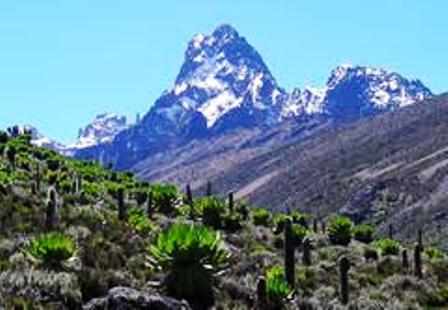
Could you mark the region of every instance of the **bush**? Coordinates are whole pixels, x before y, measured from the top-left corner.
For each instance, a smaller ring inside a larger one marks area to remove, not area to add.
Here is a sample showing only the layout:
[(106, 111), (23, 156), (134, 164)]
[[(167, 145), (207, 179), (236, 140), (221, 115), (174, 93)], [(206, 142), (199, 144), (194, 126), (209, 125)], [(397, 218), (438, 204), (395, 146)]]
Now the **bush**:
[(307, 236), (309, 232), (307, 228), (301, 225), (295, 224), (291, 226), (291, 228), (294, 241), (295, 244), (298, 245), (302, 243), (303, 239)]
[(223, 217), (226, 211), (226, 206), (225, 202), (221, 199), (214, 197), (208, 197), (196, 201), (194, 205), (194, 209), (197, 214), (202, 218), (202, 222), (206, 225), (214, 228), (219, 229), (223, 227)]
[(373, 240), (373, 236), (375, 232), (375, 228), (373, 225), (365, 224), (360, 224), (362, 225), (358, 225), (353, 228), (353, 236), (355, 240), (368, 244), (372, 242)]
[(174, 210), (174, 204), (173, 206), (175, 200), (178, 196), (178, 190), (176, 186), (170, 185), (155, 184), (150, 187), (150, 192), (156, 208), (161, 212), (165, 214), (171, 214)]
[(75, 254), (76, 248), (76, 243), (69, 237), (56, 233), (50, 233), (48, 234), (42, 235), (32, 240), (28, 248), (29, 254), (39, 261), (45, 266), (52, 269), (59, 269), (62, 265), (63, 262), (71, 258)]
[(328, 234), (330, 242), (335, 245), (342, 245), (346, 246), (350, 243), (351, 239), (351, 232), (353, 224), (349, 218), (341, 216), (338, 216), (331, 219), (329, 225), (328, 230)]
[(388, 238), (385, 238), (377, 240), (376, 244), (380, 251), (381, 255), (398, 255), (400, 251), (400, 243), (395, 240)]
[(423, 257), (424, 257), (429, 260), (436, 260), (445, 258), (445, 253), (441, 249), (434, 247), (427, 247), (423, 252)]
[(292, 219), (293, 223), (298, 224), (302, 226), (307, 228), (309, 227), (308, 224), (309, 216), (306, 214), (302, 213), (298, 211), (292, 211), (290, 215)]
[(229, 256), (218, 233), (201, 224), (184, 222), (177, 222), (171, 226), (168, 230), (161, 232), (157, 237), (154, 245), (150, 246), (150, 252), (155, 262), (166, 274), (165, 285), (168, 295), (178, 298), (183, 298), (194, 303), (203, 303), (203, 307), (213, 304), (213, 282), (215, 274), (224, 268)]
[(280, 214), (275, 214), (275, 215), (272, 221), (273, 222), (274, 232), (275, 234), (279, 234), (280, 233), (284, 230), (284, 226), (286, 221), (288, 218), (289, 217), (284, 214), (278, 213)]
[(132, 208), (128, 210), (128, 222), (131, 228), (136, 232), (140, 234), (148, 234), (151, 230), (151, 224), (145, 213), (143, 209), (137, 208)]
[(270, 306), (275, 307), (281, 306), (284, 300), (293, 292), (293, 288), (286, 282), (285, 277), (284, 269), (281, 267), (274, 267), (267, 270), (266, 275), (266, 280), (267, 296)]
[(266, 209), (262, 208), (256, 208), (251, 211), (251, 217), (254, 224), (258, 226), (269, 226), (269, 222), (271, 217), (271, 213)]

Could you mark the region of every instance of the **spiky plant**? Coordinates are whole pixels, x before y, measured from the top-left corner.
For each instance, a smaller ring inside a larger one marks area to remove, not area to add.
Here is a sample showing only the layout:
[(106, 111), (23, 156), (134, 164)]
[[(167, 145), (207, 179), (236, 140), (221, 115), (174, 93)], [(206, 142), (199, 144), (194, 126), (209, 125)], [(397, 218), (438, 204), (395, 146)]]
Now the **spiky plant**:
[(328, 234), (330, 242), (335, 245), (343, 245), (345, 246), (349, 244), (351, 240), (353, 222), (349, 218), (342, 216), (336, 216), (331, 219), (329, 225), (328, 230)]
[(66, 261), (73, 257), (76, 251), (76, 242), (71, 238), (54, 232), (38, 236), (31, 241), (28, 247), (28, 252), (36, 261), (40, 262), (44, 266), (51, 269), (60, 269), (64, 261)]
[(202, 199), (197, 200), (194, 205), (194, 211), (197, 215), (201, 217), (204, 224), (213, 228), (218, 229), (222, 228), (223, 224), (223, 218), (226, 212), (226, 208), (225, 201), (219, 198), (215, 197), (207, 197)]
[(140, 234), (146, 234), (150, 232), (152, 228), (150, 222), (143, 209), (139, 208), (132, 208), (127, 211), (127, 214), (128, 222), (133, 231), (134, 231)]
[(362, 224), (355, 226), (353, 229), (353, 236), (355, 240), (368, 244), (372, 242), (373, 240), (373, 236), (375, 233), (375, 228), (373, 225), (367, 224)]
[(194, 303), (203, 303), (205, 306), (213, 304), (213, 286), (214, 278), (218, 273), (224, 269), (229, 258), (229, 254), (225, 248), (219, 233), (199, 223), (182, 222), (178, 222), (173, 224), (170, 228), (160, 233), (155, 240), (155, 244), (150, 246), (149, 250), (155, 263), (159, 267), (165, 272), (166, 276), (164, 284), (168, 294), (178, 298), (183, 298)]
[(269, 306), (275, 309), (281, 308), (281, 305), (284, 303), (285, 299), (293, 293), (293, 288), (288, 283), (285, 278), (285, 273), (283, 267), (273, 267), (268, 269), (266, 273), (266, 285), (267, 297)]
[(172, 185), (153, 184), (150, 189), (150, 193), (153, 200), (156, 208), (161, 212), (165, 214), (171, 214), (174, 210), (174, 202), (178, 196), (178, 190), (176, 186)]
[(400, 246), (399, 242), (393, 239), (387, 238), (383, 238), (376, 241), (376, 244), (380, 251), (381, 255), (398, 255), (400, 252)]
[(258, 226), (269, 226), (270, 218), (271, 218), (271, 214), (267, 209), (261, 208), (256, 208), (251, 210), (251, 217), (254, 224)]
[(422, 254), (423, 257), (429, 260), (433, 260), (444, 259), (446, 256), (445, 252), (442, 250), (436, 247), (428, 247), (426, 248), (425, 248)]

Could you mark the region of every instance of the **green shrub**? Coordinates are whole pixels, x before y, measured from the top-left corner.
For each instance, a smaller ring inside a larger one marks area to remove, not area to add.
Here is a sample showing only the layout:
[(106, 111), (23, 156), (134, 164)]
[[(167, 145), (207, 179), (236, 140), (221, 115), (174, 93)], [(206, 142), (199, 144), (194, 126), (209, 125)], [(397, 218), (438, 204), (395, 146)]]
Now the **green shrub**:
[(383, 238), (376, 241), (376, 244), (380, 251), (381, 255), (398, 255), (400, 251), (400, 245), (398, 241), (388, 238)]
[(136, 232), (142, 234), (148, 234), (151, 230), (151, 224), (149, 220), (142, 209), (138, 208), (132, 208), (128, 210), (128, 222), (131, 228)]
[(178, 197), (179, 193), (177, 187), (174, 185), (169, 185), (155, 184), (150, 187), (150, 192), (152, 196), (155, 206), (161, 213), (168, 214), (172, 213), (174, 210), (174, 200)]
[(353, 228), (353, 236), (355, 240), (368, 244), (372, 242), (373, 240), (373, 236), (375, 233), (375, 228), (373, 225), (365, 224), (361, 224), (356, 226)]
[(201, 224), (185, 222), (177, 222), (171, 226), (168, 230), (161, 232), (157, 237), (154, 245), (150, 246), (150, 252), (157, 265), (166, 273), (165, 286), (169, 295), (179, 298), (183, 298), (194, 303), (202, 302), (206, 306), (213, 304), (213, 282), (215, 274), (223, 269), (229, 257), (221, 239), (220, 234)]
[(256, 208), (251, 211), (251, 217), (254, 224), (258, 226), (269, 226), (270, 218), (271, 218), (271, 214), (267, 209), (263, 208)]
[(307, 236), (309, 232), (307, 228), (301, 225), (295, 224), (293, 224), (291, 228), (292, 233), (295, 244), (298, 245), (302, 243), (303, 239)]
[(282, 305), (284, 300), (293, 292), (293, 288), (286, 282), (284, 269), (281, 267), (274, 267), (267, 270), (266, 275), (266, 281), (267, 295), (268, 301), (271, 307), (278, 307)]
[(43, 264), (45, 266), (49, 268), (56, 269), (60, 268), (62, 263), (67, 260), (74, 256), (76, 249), (76, 244), (72, 238), (62, 235), (58, 233), (49, 233), (37, 237), (33, 239), (28, 247), (28, 253)]
[(302, 213), (298, 211), (295, 211), (291, 212), (290, 216), (293, 222), (293, 223), (298, 224), (304, 227), (308, 228), (309, 226), (308, 227), (309, 216), (306, 214)]
[(423, 257), (424, 257), (429, 260), (434, 260), (441, 259), (445, 258), (445, 253), (441, 249), (434, 247), (428, 247), (424, 249), (423, 253)]
[(351, 239), (351, 232), (353, 224), (349, 218), (341, 216), (336, 216), (331, 219), (328, 228), (328, 234), (330, 242), (335, 245), (342, 245), (346, 246), (350, 243)]
[(274, 233), (277, 234), (281, 233), (284, 229), (284, 227), (285, 223), (288, 218), (289, 217), (284, 214), (280, 213), (276, 214), (275, 214), (272, 221), (274, 229)]
[(61, 162), (57, 157), (53, 157), (47, 160), (47, 166), (51, 171), (55, 171), (59, 169), (60, 167)]
[(219, 229), (223, 227), (223, 223), (222, 223), (224, 215), (226, 211), (226, 205), (224, 200), (214, 197), (209, 197), (197, 200), (194, 204), (194, 209), (197, 214), (202, 218), (202, 222), (206, 225), (214, 228)]

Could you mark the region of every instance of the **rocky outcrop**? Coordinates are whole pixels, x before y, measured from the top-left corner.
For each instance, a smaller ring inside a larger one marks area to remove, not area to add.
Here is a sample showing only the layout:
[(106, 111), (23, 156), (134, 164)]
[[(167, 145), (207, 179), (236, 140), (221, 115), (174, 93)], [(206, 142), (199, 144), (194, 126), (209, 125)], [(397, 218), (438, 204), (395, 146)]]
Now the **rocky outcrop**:
[(152, 295), (127, 287), (116, 287), (111, 289), (105, 297), (93, 299), (82, 308), (85, 310), (131, 310), (137, 309), (144, 310), (186, 310), (191, 309), (187, 302), (183, 301), (179, 301), (175, 299), (158, 295)]

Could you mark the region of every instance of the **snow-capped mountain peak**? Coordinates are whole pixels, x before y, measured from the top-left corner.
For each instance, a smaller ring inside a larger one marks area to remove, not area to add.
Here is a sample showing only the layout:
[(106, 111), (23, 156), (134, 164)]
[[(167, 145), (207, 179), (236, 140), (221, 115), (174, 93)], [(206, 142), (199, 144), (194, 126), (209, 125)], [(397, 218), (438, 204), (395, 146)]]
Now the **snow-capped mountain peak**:
[(376, 112), (382, 110), (399, 108), (405, 106), (432, 96), (430, 90), (423, 85), (420, 81), (407, 79), (399, 74), (386, 69), (361, 66), (347, 65), (346, 64), (337, 67), (332, 71), (326, 85), (325, 98), (323, 103), (325, 111), (334, 116), (347, 117), (358, 117)]
[[(164, 94), (156, 103), (150, 114), (154, 114), (150, 118), (152, 123), (156, 117), (158, 122), (166, 124), (170, 130), (177, 127), (180, 132), (187, 125), (193, 114), (199, 113), (204, 118), (206, 127), (210, 129), (220, 126), (219, 121), (226, 115), (233, 113), (246, 118), (247, 123), (268, 121), (277, 118), (271, 107), (276, 106), (284, 91), (280, 89), (261, 57), (251, 45), (233, 28), (229, 25), (221, 25), (209, 35), (199, 34), (195, 35), (189, 43), (185, 56), (185, 60), (177, 77), (172, 90)], [(248, 118), (253, 118), (249, 122)]]
[(69, 146), (69, 148), (74, 148), (76, 149), (90, 147), (102, 143), (111, 142), (118, 133), (127, 128), (127, 122), (126, 117), (122, 117), (115, 113), (107, 113), (103, 114), (97, 115), (93, 121), (83, 129), (80, 129), (78, 136), (78, 140), (74, 144)]

